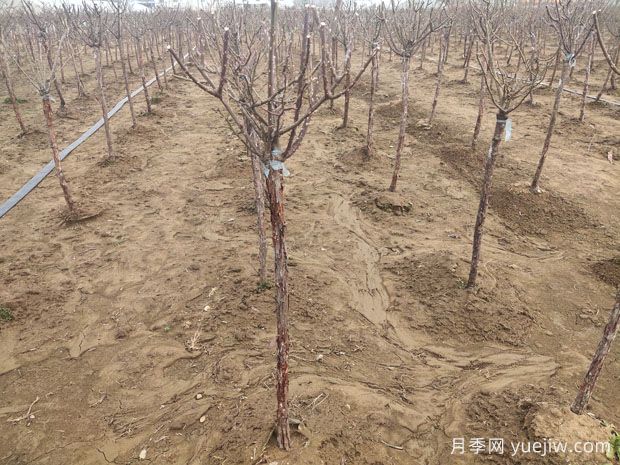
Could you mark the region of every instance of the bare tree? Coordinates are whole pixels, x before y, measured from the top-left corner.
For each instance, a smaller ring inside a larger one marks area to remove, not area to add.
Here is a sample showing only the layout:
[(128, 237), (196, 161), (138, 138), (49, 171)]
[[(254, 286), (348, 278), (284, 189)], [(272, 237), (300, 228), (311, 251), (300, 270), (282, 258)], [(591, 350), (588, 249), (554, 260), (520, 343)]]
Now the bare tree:
[(583, 414), (588, 404), (603, 366), (605, 360), (610, 350), (619, 328), (620, 324), (620, 287), (617, 291), (615, 303), (610, 314), (609, 320), (604, 329), (602, 338), (596, 350), (583, 382), (580, 387), (575, 400), (571, 407), (572, 411), (577, 414)]
[[(43, 48), (46, 58), (49, 70), (52, 71), (54, 64), (52, 53), (52, 43), (50, 36), (53, 29), (53, 25), (49, 19), (50, 15), (48, 14), (37, 14), (31, 2), (27, 0), (22, 0), (25, 14), (29, 21), (35, 28), (37, 32), (39, 43)], [(60, 105), (59, 111), (61, 115), (66, 113), (66, 104), (62, 90), (58, 80), (54, 80), (54, 86), (59, 99)], [(59, 55), (61, 48), (58, 44), (57, 53)]]
[(124, 48), (123, 33), (124, 29), (123, 24), (123, 20), (127, 10), (128, 0), (108, 0), (114, 11), (114, 19), (110, 27), (110, 31), (116, 40), (120, 57), (121, 67), (126, 95), (128, 101), (133, 128), (137, 127), (137, 123), (133, 99), (131, 95), (131, 90), (129, 84), (129, 79), (126, 60), (124, 53)]
[(437, 70), (435, 90), (431, 107), (431, 111), (428, 122), (428, 126), (431, 127), (435, 117), (441, 86), (446, 57), (448, 51), (448, 47), (447, 49), (450, 28), (446, 28), (444, 32), (440, 34), (439, 55), (437, 65)]
[(389, 191), (395, 192), (401, 164), (401, 156), (404, 145), (409, 111), (409, 82), (410, 62), (413, 56), (432, 33), (445, 26), (447, 21), (443, 2), (436, 3), (432, 0), (408, 0), (405, 5), (398, 4), (392, 0), (390, 7), (385, 9), (386, 14), (384, 22), (384, 28), (386, 41), (391, 51), (401, 58), (402, 62), (401, 85), (401, 99), (402, 109), (399, 133), (396, 149), (394, 169)]
[(588, 54), (588, 60), (586, 65), (584, 81), (583, 89), (581, 98), (579, 120), (582, 124), (585, 120), (585, 111), (588, 92), (589, 86), (589, 81), (593, 62), (595, 47), (595, 37), (591, 37), (590, 42), (590, 46)]
[[(617, 75), (620, 74), (620, 69), (617, 64), (618, 56), (620, 48), (620, 44), (618, 46), (613, 60), (606, 46), (604, 40), (602, 36), (601, 29), (598, 19), (599, 10), (593, 13), (594, 24), (596, 29), (596, 34), (597, 40), (604, 55), (606, 60), (610, 66), (610, 70)], [(616, 40), (620, 37), (620, 27), (617, 34), (613, 34)]]
[[(77, 214), (77, 207), (72, 195), (64, 173), (58, 149), (51, 105), (50, 89), (56, 80), (56, 72), (59, 62), (59, 45), (55, 58), (53, 58), (51, 67), (49, 66), (48, 55), (46, 47), (42, 44), (39, 55), (35, 55), (35, 59), (29, 63), (30, 67), (22, 66), (13, 58), (15, 64), (35, 89), (38, 94), (41, 98), (43, 110), (48, 132), (49, 141), (55, 168), (55, 172), (63, 193), (64, 198), (68, 208), (69, 218), (76, 218)], [(60, 38), (60, 45), (66, 37), (66, 33)], [(45, 41), (45, 37), (39, 36), (40, 40)], [(33, 10), (27, 9), (31, 14)]]
[[(221, 103), (236, 134), (249, 150), (255, 153), (264, 167), (267, 199), (270, 211), (275, 268), (277, 333), (276, 340), (277, 374), (276, 393), (277, 400), (276, 433), (278, 446), (288, 450), (291, 444), (288, 417), (288, 356), (289, 346), (288, 323), (288, 274), (285, 229), (284, 177), (287, 173), (284, 162), (296, 152), (306, 135), (313, 113), (323, 104), (341, 96), (357, 82), (372, 60), (374, 53), (366, 60), (346, 87), (343, 83), (344, 73), (330, 84), (326, 24), (319, 21), (318, 11), (306, 8), (299, 44), (298, 64), (294, 63), (292, 40), (277, 27), (277, 1), (272, 0), (268, 18), (264, 20), (237, 8), (233, 5), (222, 9), (203, 22), (203, 38), (210, 46), (206, 48), (211, 58), (205, 66), (195, 54), (191, 62), (201, 76), (197, 78), (188, 68), (181, 57), (171, 46), (169, 50), (174, 60), (196, 85)], [(312, 35), (318, 25), (321, 51), (319, 61), (315, 64), (311, 51)], [(323, 92), (315, 95), (314, 82), (322, 86)]]
[(506, 129), (511, 127), (511, 122), (508, 117), (510, 113), (517, 109), (533, 89), (537, 88), (544, 79), (546, 68), (539, 60), (528, 60), (522, 47), (511, 32), (507, 31), (513, 46), (519, 55), (525, 71), (522, 75), (518, 68), (511, 73), (505, 67), (500, 65), (500, 60), (495, 56), (497, 48), (494, 46), (499, 37), (498, 33), (500, 26), (506, 26), (503, 22), (506, 17), (506, 6), (502, 3), (493, 3), (489, 0), (480, 0), (476, 3), (471, 2), (472, 13), (477, 19), (477, 30), (482, 44), (480, 52), (477, 57), (482, 70), (489, 70), (483, 76), (486, 89), (490, 99), (497, 110), (495, 127), (493, 137), (484, 164), (484, 174), (475, 226), (469, 277), (466, 287), (471, 288), (475, 287), (478, 274), (478, 266), (480, 258), (484, 224), (491, 194), (492, 180), (496, 159), (499, 152), (499, 147)]
[(553, 134), (558, 114), (563, 90), (570, 78), (571, 70), (574, 66), (577, 59), (587, 42), (593, 26), (590, 16), (592, 7), (590, 3), (573, 0), (558, 0), (550, 5), (546, 5), (546, 11), (550, 26), (554, 29), (563, 57), (561, 76), (556, 91), (552, 110), (545, 139), (536, 171), (531, 184), (531, 190), (535, 193), (541, 193), (540, 185), (540, 179)]
[(97, 81), (99, 90), (99, 102), (103, 118), (107, 151), (104, 161), (107, 162), (114, 160), (116, 156), (113, 147), (112, 134), (108, 114), (108, 107), (105, 92), (105, 82), (101, 59), (101, 51), (104, 46), (104, 37), (108, 28), (109, 18), (108, 12), (104, 11), (96, 2), (88, 3), (84, 0), (81, 11), (74, 13), (65, 5), (65, 12), (74, 29), (83, 41), (93, 52), (95, 61)]
[(14, 91), (10, 65), (9, 50), (11, 46), (8, 41), (7, 26), (10, 22), (12, 17), (10, 10), (6, 7), (4, 14), (0, 19), (0, 74), (4, 80), (14, 113), (18, 124), (20, 128), (20, 135), (24, 135), (28, 132), (24, 122), (19, 107), (19, 103)]

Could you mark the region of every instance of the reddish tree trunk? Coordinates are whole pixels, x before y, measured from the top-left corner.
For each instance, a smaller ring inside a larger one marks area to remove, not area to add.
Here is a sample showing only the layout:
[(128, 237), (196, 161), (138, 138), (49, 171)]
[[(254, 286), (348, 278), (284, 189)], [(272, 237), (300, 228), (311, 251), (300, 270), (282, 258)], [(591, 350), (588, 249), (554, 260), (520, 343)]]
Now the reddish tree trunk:
[(18, 101), (14, 92), (8, 61), (4, 63), (0, 56), (0, 70), (4, 75), (5, 84), (7, 89), (13, 110), (21, 131), (21, 135), (26, 134), (27, 130), (22, 118), (21, 113), (18, 106)]
[(140, 73), (141, 83), (142, 81), (143, 92), (145, 99), (147, 107), (147, 113), (151, 114), (152, 110), (150, 95), (149, 96), (148, 87), (146, 84), (146, 80), (143, 61), (141, 52), (140, 39), (137, 39), (136, 43), (137, 57), (136, 57)]
[(434, 96), (432, 104), (431, 112), (428, 123), (430, 127), (434, 120), (437, 105), (440, 92), (444, 66), (444, 55), (447, 54), (447, 42), (443, 40), (443, 37), (440, 37), (440, 41), (439, 48), (440, 52), (437, 67), (437, 76)]
[(159, 75), (155, 58), (152, 46), (150, 49), (150, 56), (152, 64), (153, 72), (154, 70), (155, 77), (159, 90), (162, 91), (163, 89), (162, 83), (161, 83)]
[(542, 192), (539, 186), (540, 179), (552, 137), (558, 114), (563, 90), (565, 84), (568, 79), (570, 70), (571, 69), (569, 60), (564, 59), (560, 80), (555, 95), (554, 103), (543, 147), (539, 161), (531, 186), (532, 191), (536, 193)]
[[(613, 73), (613, 69), (610, 67), (608, 71), (605, 79), (599, 92), (598, 92), (596, 97), (594, 101), (599, 102), (602, 97), (602, 96)], [(620, 45), (616, 50), (614, 57), (614, 62), (617, 62), (620, 51)]]
[(97, 78), (98, 84), (100, 91), (100, 104), (104, 122), (104, 126), (107, 148), (107, 153), (106, 160), (112, 160), (115, 156), (113, 149), (112, 136), (109, 121), (107, 103), (105, 93), (105, 85), (101, 63), (100, 48), (95, 46), (94, 50)]
[(270, 169), (266, 184), (270, 210), (271, 214), (272, 238), (275, 256), (276, 311), (277, 329), (276, 343), (277, 349), (277, 384), (276, 388), (277, 396), (277, 407), (276, 428), (277, 444), (281, 449), (289, 450), (291, 444), (288, 417), (288, 363), (289, 341), (287, 317), (289, 305), (287, 256), (285, 240), (284, 189), (282, 170)]
[(494, 167), (507, 119), (507, 115), (500, 111), (496, 116), (496, 122), (494, 134), (485, 162), (484, 178), (481, 190), (481, 194), (475, 226), (470, 271), (468, 281), (466, 287), (471, 289), (475, 286), (478, 273), (478, 266), (480, 258), (484, 224), (488, 207), (491, 190)]
[(585, 411), (603, 366), (605, 359), (609, 352), (618, 330), (620, 323), (620, 287), (617, 292), (614, 308), (613, 306), (609, 320), (604, 329), (603, 336), (598, 346), (583, 382), (579, 389), (577, 396), (571, 407), (572, 411), (577, 414), (581, 414)]
[(128, 101), (132, 123), (132, 128), (135, 128), (137, 125), (137, 121), (135, 113), (134, 104), (133, 99), (131, 95), (131, 90), (129, 84), (129, 80), (126, 60), (124, 55), (122, 39), (122, 33), (119, 26), (118, 36), (117, 39), (120, 56), (121, 66), (126, 94)]
[(404, 144), (408, 119), (408, 105), (409, 83), (409, 76), (410, 56), (404, 56), (402, 60), (402, 74), (401, 78), (402, 94), (402, 110), (400, 126), (398, 140), (396, 149), (395, 164), (391, 183), (388, 191), (394, 192), (395, 191), (400, 169), (401, 161), (401, 155)]
[(589, 54), (585, 72), (584, 83), (581, 102), (580, 106), (580, 110), (579, 121), (583, 123), (585, 120), (585, 110), (589, 86), (589, 82), (594, 55), (595, 47), (596, 42), (593, 36), (590, 40), (591, 41)]
[(83, 82), (79, 73), (77, 63), (75, 50), (71, 44), (69, 44), (69, 50), (71, 53), (71, 60), (73, 69), (75, 76), (78, 94), (78, 98), (82, 98), (86, 97), (86, 94)]
[(56, 171), (56, 175), (59, 181), (63, 194), (66, 203), (70, 212), (73, 213), (75, 210), (75, 203), (71, 195), (70, 190), (63, 171), (57, 145), (50, 102), (49, 93), (42, 96), (43, 110), (47, 126), (50, 145), (52, 151), (53, 159)]
[(464, 66), (464, 75), (462, 81), (465, 84), (469, 83), (468, 82), (468, 75), (470, 67), (470, 63), (474, 40), (472, 36), (467, 47), (465, 57)]
[[(43, 45), (46, 56), (50, 72), (53, 68), (53, 61), (50, 48), (48, 43), (48, 39), (46, 37), (43, 41)], [(58, 95), (60, 103), (60, 110), (64, 112), (66, 105), (62, 91), (58, 80), (55, 78), (54, 83), (55, 89)]]
[(374, 105), (375, 95), (378, 83), (379, 63), (377, 53), (372, 59), (371, 66), (371, 76), (370, 97), (368, 115), (368, 120), (366, 142), (366, 157), (371, 158), (374, 154), (374, 141), (373, 137), (374, 119), (374, 114), (375, 110)]
[[(255, 205), (257, 218), (258, 240), (259, 276), (260, 283), (263, 284), (267, 282), (266, 262), (267, 252), (267, 241), (265, 215), (265, 184), (261, 160), (257, 154), (248, 148), (247, 152), (251, 160), (252, 168), (252, 175), (255, 197)], [(256, 134), (253, 132), (249, 135), (256, 140)], [(249, 125), (246, 121), (246, 129)]]
[(477, 143), (481, 127), (482, 120), (484, 112), (484, 104), (485, 86), (485, 82), (484, 69), (481, 77), (479, 92), (478, 107), (478, 113), (472, 139), (472, 149), (476, 148)]

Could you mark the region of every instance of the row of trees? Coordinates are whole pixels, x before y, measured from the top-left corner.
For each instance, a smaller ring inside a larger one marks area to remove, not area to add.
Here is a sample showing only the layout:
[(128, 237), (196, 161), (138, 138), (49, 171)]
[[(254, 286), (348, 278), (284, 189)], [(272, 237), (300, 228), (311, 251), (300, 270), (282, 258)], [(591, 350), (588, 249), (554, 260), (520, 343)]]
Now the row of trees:
[[(57, 115), (64, 116), (69, 109), (62, 84), (73, 79), (79, 99), (87, 96), (83, 81), (85, 50), (92, 51), (97, 79), (97, 95), (106, 131), (106, 161), (114, 161), (115, 154), (108, 112), (104, 66), (109, 67), (117, 80), (122, 77), (133, 127), (137, 121), (129, 82), (131, 73), (139, 76), (148, 113), (152, 107), (146, 77), (153, 73), (161, 90), (167, 86), (167, 72), (160, 77), (168, 51), (172, 73), (184, 73), (207, 97), (218, 101), (230, 126), (246, 147), (251, 163), (257, 218), (260, 281), (267, 281), (267, 224), (264, 205), (269, 208), (275, 272), (277, 336), (277, 403), (276, 430), (279, 447), (290, 448), (288, 417), (288, 279), (285, 210), (285, 163), (301, 146), (315, 112), (323, 105), (333, 106), (336, 99), (343, 99), (342, 129), (348, 127), (351, 92), (366, 72), (370, 83), (366, 139), (363, 149), (368, 158), (375, 156), (373, 137), (374, 116), (381, 63), (397, 57), (401, 60), (401, 115), (390, 192), (397, 189), (408, 122), (411, 61), (419, 59), (419, 66), (436, 56), (436, 85), (426, 127), (433, 126), (440, 97), (444, 69), (452, 49), (459, 50), (465, 84), (475, 69), (479, 74), (478, 114), (473, 128), (472, 147), (477, 147), (485, 106), (495, 107), (495, 127), (484, 164), (483, 179), (475, 225), (468, 288), (475, 288), (495, 164), (505, 132), (511, 128), (510, 115), (526, 101), (532, 104), (542, 85), (554, 88), (554, 102), (537, 168), (531, 183), (532, 194), (541, 193), (541, 177), (554, 132), (564, 88), (574, 74), (576, 60), (586, 54), (580, 121), (584, 120), (589, 81), (596, 51), (600, 48), (609, 66), (604, 86), (614, 87), (620, 46), (617, 17), (609, 14), (604, 24), (598, 11), (606, 6), (583, 0), (560, 0), (535, 6), (524, 6), (507, 1), (483, 0), (455, 3), (444, 0), (410, 0), (361, 8), (351, 1), (336, 0), (333, 7), (298, 7), (279, 10), (274, 0), (265, 8), (228, 4), (201, 11), (160, 8), (148, 13), (129, 12), (126, 0), (110, 0), (104, 6), (90, 2), (78, 7), (36, 9), (27, 0), (18, 6), (5, 6), (0, 14), (0, 67), (21, 132), (27, 134), (14, 89), (16, 71), (31, 84), (42, 99), (56, 171), (69, 211), (77, 209), (63, 173), (55, 137), (51, 102), (53, 93), (58, 97)], [(573, 410), (582, 413), (618, 324), (617, 304), (594, 369), (590, 372)], [(70, 65), (74, 77), (64, 74)]]

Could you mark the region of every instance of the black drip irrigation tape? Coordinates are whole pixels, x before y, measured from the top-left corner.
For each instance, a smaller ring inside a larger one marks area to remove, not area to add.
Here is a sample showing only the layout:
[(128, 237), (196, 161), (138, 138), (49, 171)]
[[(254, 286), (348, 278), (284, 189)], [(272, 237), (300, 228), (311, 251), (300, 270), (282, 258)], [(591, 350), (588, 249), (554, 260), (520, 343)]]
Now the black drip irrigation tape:
[[(53, 171), (54, 167), (53, 159), (47, 164), (14, 194), (0, 206), (0, 218), (4, 217), (7, 213), (29, 194), (41, 181)], [(104, 120), (101, 118), (77, 139), (60, 152), (59, 156), (62, 161), (74, 150), (96, 132), (104, 125)], [(126, 95), (107, 114), (109, 119), (121, 110), (128, 100)], [(132, 98), (143, 92), (143, 87), (140, 86), (130, 94)], [(156, 81), (155, 77), (145, 83), (148, 88)], [(170, 67), (158, 75), (161, 77), (173, 68)]]

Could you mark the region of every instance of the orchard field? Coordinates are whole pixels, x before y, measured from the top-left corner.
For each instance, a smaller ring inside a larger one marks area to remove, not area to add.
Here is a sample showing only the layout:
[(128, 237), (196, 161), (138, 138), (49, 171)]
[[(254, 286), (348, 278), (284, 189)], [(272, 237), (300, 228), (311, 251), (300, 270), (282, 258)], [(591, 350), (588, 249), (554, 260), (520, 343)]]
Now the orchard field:
[[(413, 464), (607, 464), (619, 461), (620, 445), (614, 425), (620, 424), (620, 348), (612, 345), (620, 317), (620, 93), (616, 88), (620, 17), (617, 5), (577, 1), (530, 5), (501, 2), (416, 2), (361, 7), (347, 2), (318, 6), (212, 4), (201, 8), (159, 6), (140, 14), (121, 1), (71, 7), (3, 3), (0, 12), (0, 202), (4, 202), (54, 157), (56, 169), (0, 220), (0, 464)], [(606, 450), (514, 454), (510, 446), (545, 441), (607, 445)], [(63, 161), (57, 154), (136, 88), (143, 90)], [(491, 438), (503, 438), (505, 453), (489, 451)]]

